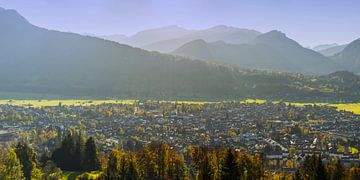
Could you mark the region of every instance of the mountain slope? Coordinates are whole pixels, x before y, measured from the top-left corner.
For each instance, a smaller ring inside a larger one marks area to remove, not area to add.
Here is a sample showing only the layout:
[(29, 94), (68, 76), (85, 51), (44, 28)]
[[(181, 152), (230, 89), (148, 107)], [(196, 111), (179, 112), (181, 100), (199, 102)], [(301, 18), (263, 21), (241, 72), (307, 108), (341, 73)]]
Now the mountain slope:
[[(240, 70), (233, 67), (223, 66), (205, 62), (151, 52), (105, 40), (76, 34), (48, 30), (34, 26), (16, 12), (12, 10), (1, 10), (0, 18), (0, 92), (53, 94), (74, 97), (106, 98), (157, 99), (189, 99), (218, 100), (248, 98), (279, 99), (292, 100), (320, 99), (331, 100), (352, 100), (359, 97), (359, 90), (347, 89), (338, 92), (338, 80), (326, 77), (304, 76), (299, 74), (268, 72), (249, 70)], [(311, 80), (315, 78), (319, 79), (315, 83)], [(322, 86), (328, 87), (323, 91)]]
[(175, 50), (172, 54), (181, 56), (194, 59), (210, 60), (213, 59), (212, 55), (208, 47), (207, 43), (203, 40), (202, 40), (198, 39), (200, 40), (195, 40), (188, 43)]
[(320, 74), (325, 74), (333, 72), (339, 70), (344, 70), (344, 68), (334, 63), (329, 59), (318, 53), (312, 50), (303, 47), (295, 41), (287, 37), (284, 33), (277, 31), (270, 31), (270, 32), (260, 35), (252, 42), (255, 44), (264, 44), (269, 46), (275, 49), (285, 57), (288, 59), (290, 63), (299, 68), (301, 73)]
[[(236, 80), (230, 75), (235, 71), (224, 67), (224, 71), (220, 71), (219, 67), (199, 61), (194, 61), (156, 53), (152, 53), (139, 49), (96, 38), (81, 36), (76, 34), (51, 31), (34, 26), (29, 23), (22, 17), (14, 11), (7, 10), (0, 13), (0, 64), (0, 75), (1, 91), (11, 91), (49, 93), (69, 95), (97, 96), (148, 97), (198, 97), (211, 97), (223, 94), (233, 94), (233, 87), (238, 85), (232, 82)], [(203, 83), (212, 81), (214, 83)]]
[(318, 52), (323, 50), (338, 46), (340, 46), (338, 44), (334, 43), (332, 44), (324, 44), (318, 45), (312, 48), (311, 49)]
[(266, 45), (258, 44), (239, 44), (241, 45), (230, 44), (220, 41), (212, 43), (207, 43), (202, 40), (195, 40), (190, 42), (175, 50), (172, 54), (198, 59), (206, 60), (215, 62), (223, 64), (227, 64), (236, 65), (241, 68), (260, 69), (274, 70), (289, 71), (295, 72), (297, 71), (296, 67), (289, 63), (287, 59), (280, 54), (274, 49)]
[(145, 45), (165, 40), (172, 39), (184, 36), (193, 32), (194, 31), (184, 29), (174, 25), (170, 26), (168, 26), (154, 29), (146, 30), (139, 32), (132, 36), (128, 37), (123, 35), (118, 35), (104, 36), (100, 37), (102, 38), (113, 41), (132, 46), (139, 47), (145, 46)]
[(228, 43), (237, 44), (248, 43), (255, 39), (261, 33), (254, 30), (242, 29), (220, 25), (205, 30), (199, 31), (194, 32), (184, 36), (178, 38), (165, 40), (143, 46), (142, 48), (148, 50), (161, 52), (168, 53), (173, 51), (178, 48), (184, 44), (194, 40), (201, 39), (207, 42), (223, 41)]
[(352, 70), (353, 72), (360, 73), (360, 39), (357, 39), (344, 48), (344, 50), (334, 56), (334, 59), (336, 59), (336, 62)]
[(324, 55), (325, 56), (330, 57), (336, 55), (338, 53), (339, 53), (344, 50), (344, 48), (349, 44), (344, 44), (346, 45), (339, 45), (332, 47), (331, 47), (317, 51), (318, 52)]
[[(273, 70), (277, 70), (291, 72), (296, 72), (310, 74), (327, 74), (341, 69), (331, 60), (312, 50), (304, 48), (296, 42), (286, 37), (286, 35), (278, 31), (273, 31), (257, 36), (254, 41), (249, 44), (241, 44), (237, 45), (223, 42), (205, 43), (204, 41), (200, 47), (198, 41), (194, 41), (187, 43), (173, 52), (173, 54), (194, 58), (206, 60), (211, 60), (220, 63), (235, 65), (244, 68), (249, 68)], [(211, 57), (205, 57), (201, 52), (205, 51), (202, 49), (209, 49)]]

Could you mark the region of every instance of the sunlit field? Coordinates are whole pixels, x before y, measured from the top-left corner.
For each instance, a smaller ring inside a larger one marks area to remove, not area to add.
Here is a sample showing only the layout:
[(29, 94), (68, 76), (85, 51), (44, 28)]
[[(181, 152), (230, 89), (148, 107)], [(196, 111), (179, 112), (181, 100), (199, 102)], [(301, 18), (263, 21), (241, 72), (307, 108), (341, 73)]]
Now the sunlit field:
[[(133, 104), (139, 101), (137, 100), (0, 100), (0, 105), (9, 105), (18, 106), (33, 107), (37, 108), (41, 107), (50, 106), (88, 106), (106, 104)], [(322, 106), (330, 106), (335, 107), (339, 110), (343, 110), (355, 113), (356, 114), (360, 114), (360, 103), (336, 104), (321, 103), (319, 102), (309, 103), (287, 102), (283, 102), (288, 105), (299, 106), (313, 105)], [(203, 105), (207, 103), (213, 103), (215, 102), (197, 101), (170, 101), (172, 103), (187, 104)], [(266, 100), (254, 99), (248, 99), (239, 102), (242, 103), (253, 103), (262, 104), (267, 102)], [(274, 101), (271, 103), (280, 103), (280, 101)], [(164, 103), (168, 101), (158, 101)]]
[(23, 106), (34, 107), (53, 106), (60, 106), (58, 105), (65, 106), (87, 106), (105, 104), (133, 104), (137, 101), (135, 100), (0, 100), (0, 104), (4, 104), (16, 106)]

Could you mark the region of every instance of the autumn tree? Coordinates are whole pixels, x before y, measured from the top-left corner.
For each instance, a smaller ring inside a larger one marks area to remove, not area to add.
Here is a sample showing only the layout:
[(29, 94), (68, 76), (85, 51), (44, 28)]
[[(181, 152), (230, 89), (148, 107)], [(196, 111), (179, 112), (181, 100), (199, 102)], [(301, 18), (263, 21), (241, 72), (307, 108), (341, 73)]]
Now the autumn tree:
[(5, 155), (4, 159), (0, 163), (0, 179), (3, 180), (21, 180), (25, 179), (24, 176), (22, 169), (24, 169), (23, 168), (14, 150), (12, 149)]

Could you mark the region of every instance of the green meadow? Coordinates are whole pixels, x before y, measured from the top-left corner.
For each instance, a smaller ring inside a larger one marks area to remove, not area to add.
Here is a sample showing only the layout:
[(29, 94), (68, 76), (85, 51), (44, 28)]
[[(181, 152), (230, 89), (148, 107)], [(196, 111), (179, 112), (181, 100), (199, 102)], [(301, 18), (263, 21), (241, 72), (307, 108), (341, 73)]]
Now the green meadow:
[[(17, 106), (34, 107), (36, 108), (48, 106), (60, 106), (58, 105), (67, 106), (88, 106), (106, 104), (133, 104), (139, 101), (137, 100), (78, 100), (74, 99), (62, 100), (57, 100), (0, 100), (0, 104), (5, 105), (5, 104), (10, 105)], [(360, 103), (333, 103), (333, 104), (317, 102), (302, 103), (294, 102), (285, 102), (286, 104), (296, 106), (314, 105), (321, 106), (329, 106), (336, 107), (339, 111), (343, 110), (355, 113), (356, 114), (360, 114)], [(210, 102), (202, 101), (170, 101), (173, 103), (177, 102), (178, 103), (202, 105)], [(240, 101), (240, 103), (256, 103), (260, 104), (268, 102), (266, 100), (252, 99), (248, 99), (243, 101)], [(272, 103), (278, 103), (281, 101), (272, 101)], [(158, 101), (161, 102), (169, 102), (167, 101)]]

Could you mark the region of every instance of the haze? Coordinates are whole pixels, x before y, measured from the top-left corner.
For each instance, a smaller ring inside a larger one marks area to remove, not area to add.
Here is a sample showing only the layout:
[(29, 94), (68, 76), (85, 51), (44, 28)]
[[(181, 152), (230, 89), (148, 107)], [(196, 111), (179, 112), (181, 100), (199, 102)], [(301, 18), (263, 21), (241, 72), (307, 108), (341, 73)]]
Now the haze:
[(304, 0), (300, 1), (292, 0), (279, 0), (275, 1), (265, 0), (234, 0), (212, 1), (199, 0), (195, 1), (191, 0), (175, 0), (171, 1), (153, 0), (123, 0), (119, 1), (115, 0), (106, 0), (102, 1), (94, 0), (80, 0), (76, 1), (66, 0), (59, 1), (45, 0), (34, 0), (30, 1), (22, 0), (14, 0), (10, 1), (0, 0), (0, 6), (9, 9), (15, 9), (22, 14), (32, 23), (39, 26), (64, 31), (69, 31), (79, 33), (88, 33), (100, 35), (122, 34), (131, 35), (135, 33), (146, 29), (172, 25), (177, 25), (184, 28), (191, 29), (202, 29), (221, 24), (243, 28), (255, 29), (262, 32), (266, 32), (275, 29), (277, 29), (287, 33), (290, 38), (296, 39), (304, 46), (313, 46), (328, 43), (337, 43), (341, 44), (349, 42), (360, 37), (360, 2), (355, 0), (342, 1), (328, 0)]

